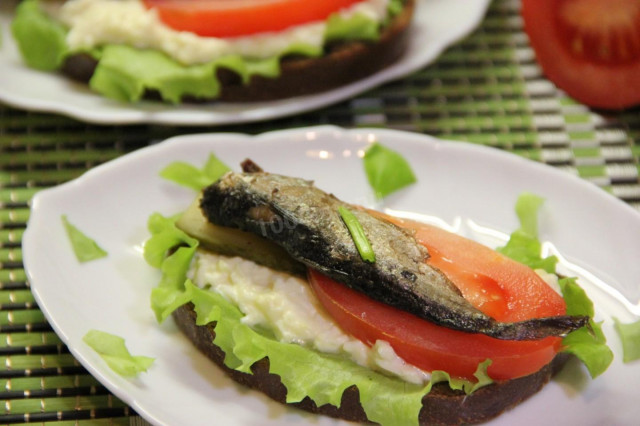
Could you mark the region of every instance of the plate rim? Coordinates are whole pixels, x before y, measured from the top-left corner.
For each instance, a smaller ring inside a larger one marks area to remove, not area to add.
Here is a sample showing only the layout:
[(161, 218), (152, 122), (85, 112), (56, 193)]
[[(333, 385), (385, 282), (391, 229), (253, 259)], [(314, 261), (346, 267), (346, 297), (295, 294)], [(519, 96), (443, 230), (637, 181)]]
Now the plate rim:
[(489, 146), (481, 145), (459, 140), (439, 138), (428, 134), (411, 131), (386, 128), (364, 127), (350, 128), (329, 124), (272, 130), (254, 134), (235, 131), (223, 132), (206, 132), (171, 136), (158, 142), (139, 148), (134, 151), (93, 167), (74, 179), (37, 192), (32, 199), (31, 203), (35, 204), (40, 195), (70, 184), (77, 184), (83, 180), (123, 162), (135, 161), (135, 159), (157, 149), (167, 149), (163, 146), (204, 139), (233, 138), (241, 140), (247, 139), (258, 140), (281, 136), (293, 135), (308, 132), (345, 134), (372, 133), (399, 135), (411, 139), (413, 143), (431, 143), (437, 145), (444, 144), (448, 149), (476, 150), (487, 155), (504, 156), (538, 168), (562, 177), (570, 179), (594, 193), (616, 202), (630, 213), (638, 215), (639, 212), (618, 197), (600, 188), (595, 184), (580, 177), (544, 163), (526, 158), (512, 152)]

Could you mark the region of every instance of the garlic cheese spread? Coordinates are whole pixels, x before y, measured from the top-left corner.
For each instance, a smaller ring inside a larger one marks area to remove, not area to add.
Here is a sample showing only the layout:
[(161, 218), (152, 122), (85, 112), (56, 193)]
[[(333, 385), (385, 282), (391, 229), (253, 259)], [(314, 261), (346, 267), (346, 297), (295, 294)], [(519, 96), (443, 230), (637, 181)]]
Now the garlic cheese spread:
[(270, 330), (280, 342), (299, 344), (316, 350), (320, 352), (344, 355), (360, 365), (397, 376), (408, 382), (420, 384), (428, 382), (430, 374), (408, 364), (398, 356), (387, 342), (378, 341), (371, 347), (344, 333), (323, 309), (306, 281), (256, 264), (250, 261), (236, 257), (232, 258), (206, 252), (200, 250), (194, 258), (189, 276), (197, 286), (215, 291), (236, 305), (244, 315), (243, 322), (250, 326)]
[[(277, 33), (263, 33), (254, 35), (230, 38), (201, 37), (193, 33), (174, 30), (162, 23), (154, 10), (148, 10), (140, 0), (70, 0), (62, 4), (55, 2), (42, 2), (45, 11), (68, 27), (67, 43), (72, 51), (90, 49), (107, 44), (124, 44), (143, 49), (153, 49), (161, 51), (182, 64), (191, 65), (205, 63), (227, 55), (240, 55), (244, 57), (261, 59), (276, 56), (284, 52), (293, 45), (301, 44), (319, 49), (323, 46), (326, 22), (314, 22), (293, 27)], [(386, 18), (389, 0), (365, 0), (339, 12), (341, 17), (346, 18), (358, 14), (366, 16), (376, 22), (380, 22)]]

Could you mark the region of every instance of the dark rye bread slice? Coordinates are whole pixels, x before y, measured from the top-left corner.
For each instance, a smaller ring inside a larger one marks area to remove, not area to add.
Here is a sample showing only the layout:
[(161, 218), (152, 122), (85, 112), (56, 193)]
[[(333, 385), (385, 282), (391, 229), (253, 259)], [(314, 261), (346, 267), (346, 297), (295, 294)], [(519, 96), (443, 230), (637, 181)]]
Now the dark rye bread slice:
[[(419, 415), (420, 425), (447, 425), (474, 424), (488, 421), (520, 403), (540, 390), (564, 364), (566, 360), (566, 355), (559, 355), (549, 364), (536, 373), (525, 377), (507, 381), (498, 382), (479, 389), (470, 395), (465, 395), (464, 392), (451, 390), (447, 385), (442, 383), (434, 385), (430, 393), (423, 398), (423, 407)], [(196, 315), (192, 304), (187, 304), (174, 311), (173, 317), (179, 328), (197, 348), (212, 360), (229, 376), (238, 383), (262, 392), (274, 400), (284, 404), (287, 390), (280, 380), (279, 376), (269, 373), (269, 360), (265, 358), (255, 363), (252, 367), (253, 374), (242, 373), (228, 368), (223, 364), (225, 354), (220, 348), (213, 344), (215, 323), (202, 326), (195, 325)], [(340, 408), (328, 404), (318, 407), (308, 396), (300, 402), (288, 405), (314, 413), (357, 422), (369, 422), (359, 401), (358, 388), (353, 386), (343, 392)]]
[[(294, 56), (283, 58), (281, 62), (281, 74), (277, 79), (254, 75), (247, 84), (243, 84), (239, 76), (228, 69), (218, 69), (217, 75), (221, 83), (221, 94), (216, 100), (227, 102), (245, 102), (274, 100), (322, 92), (345, 85), (368, 76), (392, 64), (403, 54), (409, 41), (410, 25), (414, 11), (415, 0), (407, 0), (403, 9), (389, 24), (383, 31), (377, 42), (353, 41), (334, 43), (326, 47), (324, 56), (314, 58)], [(60, 71), (73, 79), (84, 82), (89, 81), (97, 65), (97, 61), (86, 53), (68, 56)], [(202, 99), (184, 98), (184, 102), (200, 102), (209, 101), (214, 99)], [(158, 98), (158, 94), (149, 92), (146, 97), (151, 98)]]

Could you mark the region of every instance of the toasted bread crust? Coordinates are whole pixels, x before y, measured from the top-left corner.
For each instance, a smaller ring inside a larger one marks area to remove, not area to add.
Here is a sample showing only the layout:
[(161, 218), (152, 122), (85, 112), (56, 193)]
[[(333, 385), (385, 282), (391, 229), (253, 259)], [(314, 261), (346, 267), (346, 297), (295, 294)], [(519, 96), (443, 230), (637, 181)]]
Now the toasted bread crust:
[[(468, 396), (464, 392), (451, 390), (447, 385), (442, 383), (434, 385), (430, 393), (424, 396), (422, 409), (419, 416), (420, 425), (452, 425), (480, 423), (491, 419), (520, 403), (540, 390), (567, 360), (564, 356), (557, 356), (553, 362), (534, 374), (521, 378), (495, 383), (480, 389)], [(265, 358), (255, 363), (252, 367), (253, 375), (230, 369), (224, 365), (224, 352), (213, 343), (215, 336), (215, 322), (201, 327), (196, 324), (196, 314), (191, 303), (179, 308), (173, 313), (173, 317), (179, 328), (199, 350), (212, 360), (231, 378), (241, 384), (259, 391), (276, 401), (286, 404), (286, 389), (280, 380), (279, 376), (269, 373), (269, 360)], [(369, 422), (359, 400), (358, 388), (352, 385), (343, 392), (340, 408), (328, 404), (319, 407), (308, 397), (297, 403), (287, 404), (310, 412), (356, 422)]]
[[(231, 71), (222, 68), (216, 72), (221, 84), (221, 93), (215, 100), (230, 102), (246, 102), (276, 100), (326, 91), (366, 77), (386, 67), (396, 61), (405, 50), (409, 37), (409, 30), (416, 0), (407, 0), (404, 8), (383, 31), (379, 40), (375, 42), (353, 41), (339, 43), (329, 47), (326, 54), (318, 58), (295, 57), (284, 58), (281, 63), (281, 74), (277, 79), (254, 75), (247, 84), (242, 83), (239, 77)], [(97, 61), (89, 55), (80, 53), (68, 57), (61, 69), (62, 73), (78, 81), (88, 82), (92, 76), (97, 65)], [(184, 102), (197, 102), (210, 101), (215, 99), (202, 99), (184, 98)], [(157, 93), (148, 92), (146, 97), (157, 98)]]

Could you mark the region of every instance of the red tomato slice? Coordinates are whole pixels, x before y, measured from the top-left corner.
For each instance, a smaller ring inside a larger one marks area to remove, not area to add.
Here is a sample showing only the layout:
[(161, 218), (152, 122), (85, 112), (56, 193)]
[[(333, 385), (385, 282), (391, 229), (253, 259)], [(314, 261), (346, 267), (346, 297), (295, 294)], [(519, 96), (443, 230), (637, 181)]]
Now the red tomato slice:
[(540, 64), (546, 76), (573, 98), (590, 106), (609, 109), (619, 109), (640, 104), (640, 16), (640, 2), (635, 0), (522, 0), (522, 11), (525, 27)]
[[(471, 334), (438, 326), (413, 315), (373, 300), (314, 271), (310, 271), (310, 281), (319, 299), (325, 308), (345, 331), (370, 345), (377, 340), (387, 340), (399, 356), (414, 365), (427, 371), (444, 370), (455, 376), (472, 379), (478, 364), (488, 358), (493, 361), (488, 371), (491, 377), (497, 380), (517, 378), (534, 373), (551, 361), (561, 346), (561, 338), (552, 337), (536, 341), (506, 341), (479, 334)], [(415, 230), (418, 241), (426, 245), (433, 256), (428, 261), (448, 275), (469, 301), (479, 309), (501, 321), (516, 321), (539, 317), (561, 315), (566, 312), (565, 301), (529, 268), (475, 242), (437, 228), (416, 222), (386, 217), (397, 224)]]
[(297, 0), (143, 0), (146, 7), (156, 9), (161, 21), (175, 30), (191, 32), (206, 37), (233, 37), (266, 32), (280, 31), (292, 26), (326, 19), (330, 14), (363, 0), (327, 0), (319, 1)]
[(500, 321), (511, 322), (533, 318), (560, 315), (565, 314), (566, 306), (563, 298), (550, 287), (530, 268), (476, 242), (436, 227), (409, 220), (386, 217), (387, 219), (403, 227), (414, 230), (417, 241), (426, 246), (432, 256), (427, 262), (440, 269), (448, 276), (474, 306)]
[(496, 380), (506, 380), (532, 374), (551, 361), (560, 347), (562, 339), (552, 337), (536, 341), (508, 341), (495, 339), (479, 334), (470, 334), (438, 326), (408, 313), (373, 300), (364, 295), (336, 282), (317, 272), (309, 270), (311, 284), (318, 298), (326, 310), (344, 330), (364, 342), (371, 345), (378, 340), (385, 340), (392, 346), (397, 354), (407, 362), (426, 371), (443, 370), (454, 376), (472, 379), (479, 363), (491, 358), (492, 363), (488, 369), (489, 376)]

